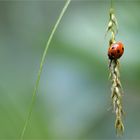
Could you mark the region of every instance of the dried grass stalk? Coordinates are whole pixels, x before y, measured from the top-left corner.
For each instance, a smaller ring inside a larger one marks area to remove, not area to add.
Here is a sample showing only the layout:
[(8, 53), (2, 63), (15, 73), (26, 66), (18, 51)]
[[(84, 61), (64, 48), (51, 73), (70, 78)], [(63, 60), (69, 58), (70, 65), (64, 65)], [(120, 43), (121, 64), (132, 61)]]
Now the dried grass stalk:
[(111, 96), (113, 108), (114, 113), (116, 114), (116, 118), (115, 125), (117, 135), (122, 135), (124, 131), (124, 126), (122, 121), (122, 117), (124, 113), (123, 112), (122, 103), (122, 99), (123, 91), (120, 80), (119, 65), (119, 64), (118, 60), (110, 60), (110, 64), (109, 68), (110, 72), (110, 79), (112, 83), (111, 90), (112, 93)]

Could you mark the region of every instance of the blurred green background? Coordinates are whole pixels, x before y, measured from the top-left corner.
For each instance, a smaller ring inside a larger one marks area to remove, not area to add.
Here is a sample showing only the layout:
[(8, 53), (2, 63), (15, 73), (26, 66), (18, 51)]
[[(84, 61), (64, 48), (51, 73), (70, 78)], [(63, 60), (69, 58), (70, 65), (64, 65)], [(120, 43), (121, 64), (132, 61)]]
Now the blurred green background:
[[(34, 108), (32, 114), (31, 119), (24, 136), (25, 139), (61, 139), (65, 140), (86, 139), (126, 139), (133, 140), (140, 139), (140, 51), (140, 1), (135, 1), (127, 0), (115, 1), (114, 4), (119, 25), (119, 33), (116, 39), (122, 41), (125, 45), (125, 52), (121, 60), (120, 66), (121, 70), (121, 79), (125, 94), (123, 98), (124, 109), (126, 114), (124, 118), (125, 132), (123, 137), (117, 138), (115, 133), (114, 124), (115, 117), (111, 110), (107, 110), (111, 107), (110, 90), (110, 82), (108, 78), (108, 65), (107, 52), (109, 36), (105, 38), (105, 32), (109, 18), (108, 13), (110, 5), (110, 1), (102, 0), (73, 0), (69, 6), (54, 36), (47, 54), (45, 64), (43, 70)], [(49, 0), (41, 1), (37, 0), (25, 1), (15, 0), (17, 1), (0, 1), (0, 140), (15, 139), (19, 139), (27, 114), (31, 100), (33, 90), (37, 76), (42, 54), (49, 36), (54, 25), (65, 3), (65, 0)]]

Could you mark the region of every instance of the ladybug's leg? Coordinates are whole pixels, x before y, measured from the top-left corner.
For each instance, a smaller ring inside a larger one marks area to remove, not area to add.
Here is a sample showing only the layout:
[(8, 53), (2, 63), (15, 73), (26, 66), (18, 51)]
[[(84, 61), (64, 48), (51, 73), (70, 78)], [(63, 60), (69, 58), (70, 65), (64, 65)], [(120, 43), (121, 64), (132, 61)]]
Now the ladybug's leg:
[(110, 69), (112, 61), (112, 59), (109, 59), (109, 69)]

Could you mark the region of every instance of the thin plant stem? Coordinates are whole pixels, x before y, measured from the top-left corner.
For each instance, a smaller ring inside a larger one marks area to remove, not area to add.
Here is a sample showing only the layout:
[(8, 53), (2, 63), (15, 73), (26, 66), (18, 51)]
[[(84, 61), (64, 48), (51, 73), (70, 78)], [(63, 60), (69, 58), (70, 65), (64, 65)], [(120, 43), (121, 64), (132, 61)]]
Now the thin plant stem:
[(24, 124), (20, 138), (22, 140), (23, 140), (24, 135), (26, 130), (31, 117), (32, 112), (35, 101), (35, 96), (36, 98), (37, 91), (39, 84), (40, 80), (43, 67), (45, 60), (45, 59), (48, 49), (53, 37), (56, 30), (61, 20), (69, 5), (71, 1), (72, 0), (67, 0), (57, 20), (55, 26), (54, 24), (54, 28), (53, 28), (48, 40), (46, 46), (45, 45), (45, 50), (44, 50), (40, 64), (40, 65), (37, 78), (36, 82), (32, 96), (31, 105), (30, 105), (27, 117), (25, 121), (25, 124)]
[[(123, 120), (122, 118), (124, 114), (122, 103), (122, 96), (123, 90), (121, 84), (119, 70), (119, 61), (116, 59), (109, 59), (109, 65), (110, 75), (110, 79), (112, 84), (111, 85), (111, 90), (112, 94), (111, 96), (112, 100), (113, 110), (115, 114), (116, 117), (115, 122), (116, 133), (119, 137), (120, 136), (123, 134), (124, 130)], [(113, 7), (113, 0), (111, 0), (111, 7), (109, 13), (110, 17), (107, 29), (107, 33), (109, 30), (111, 34), (111, 37), (109, 41), (109, 47), (114, 43), (116, 42), (116, 35), (118, 32), (118, 24), (117, 19), (115, 15), (114, 10), (112, 7)]]
[(113, 7), (113, 0), (111, 0), (111, 4), (110, 5), (112, 9)]

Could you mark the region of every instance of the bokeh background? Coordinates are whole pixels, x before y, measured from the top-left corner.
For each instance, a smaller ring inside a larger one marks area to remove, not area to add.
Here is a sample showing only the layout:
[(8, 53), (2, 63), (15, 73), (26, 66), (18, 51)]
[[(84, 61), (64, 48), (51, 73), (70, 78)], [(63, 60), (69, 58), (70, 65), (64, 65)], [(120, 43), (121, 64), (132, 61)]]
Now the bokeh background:
[[(110, 1), (104, 0), (73, 0), (69, 6), (54, 36), (49, 48), (44, 66), (36, 99), (30, 122), (25, 133), (24, 139), (58, 139), (62, 140), (89, 139), (103, 139), (112, 140), (117, 139), (136, 140), (140, 139), (140, 13), (140, 1), (126, 0), (117, 0), (113, 3), (115, 8), (119, 26), (119, 32), (116, 39), (122, 41), (125, 45), (125, 52), (121, 60), (120, 66), (121, 70), (121, 79), (124, 90), (123, 104), (126, 115), (124, 118), (125, 132), (121, 138), (117, 138), (115, 133), (114, 124), (115, 117), (110, 108), (111, 104), (110, 94), (110, 82), (108, 78), (108, 65), (107, 52), (109, 36), (105, 39), (105, 32), (109, 18), (108, 13), (110, 5)], [(49, 36), (54, 25), (65, 3), (65, 0), (48, 0), (42, 1), (36, 0), (27, 1), (13, 0), (11, 1), (0, 1), (0, 139), (3, 140), (19, 139), (29, 108), (31, 101), (33, 89), (37, 78), (37, 74), (44, 49)]]

